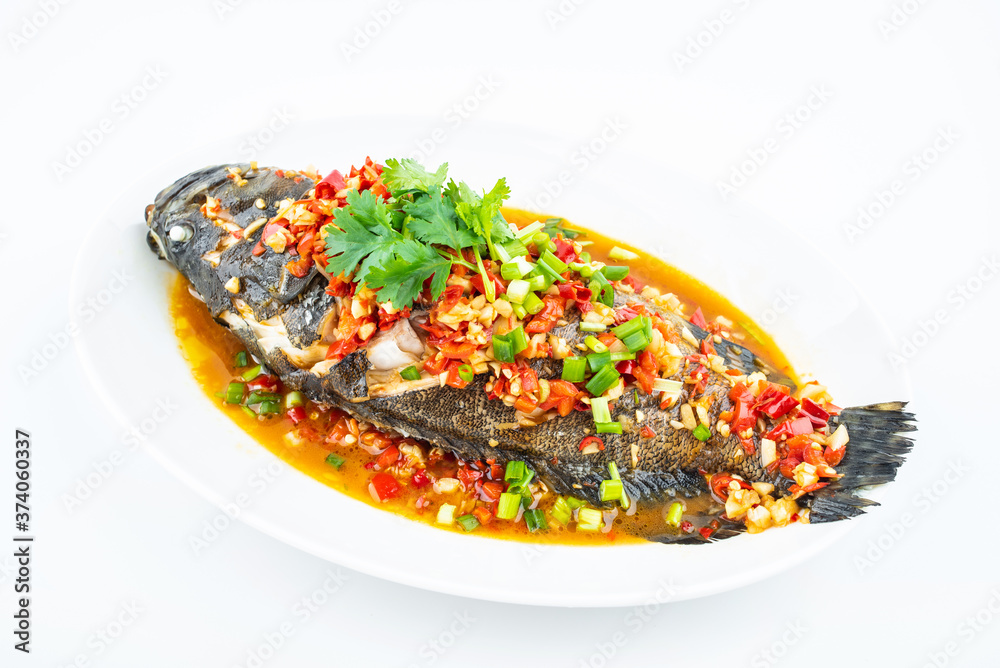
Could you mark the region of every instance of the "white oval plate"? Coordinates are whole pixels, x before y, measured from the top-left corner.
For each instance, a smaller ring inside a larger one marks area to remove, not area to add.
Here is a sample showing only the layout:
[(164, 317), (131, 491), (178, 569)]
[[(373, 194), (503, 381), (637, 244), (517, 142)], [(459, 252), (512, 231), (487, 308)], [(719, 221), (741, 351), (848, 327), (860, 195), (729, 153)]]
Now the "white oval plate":
[[(279, 132), (257, 157), (236, 137), (170, 160), (134, 182), (95, 224), (82, 247), (72, 278), (71, 309), (93, 298), (102, 306), (94, 320), (82, 324), (76, 343), (79, 356), (101, 399), (125, 428), (136, 427), (151, 455), (203, 496), (267, 534), (330, 561), (386, 579), (441, 592), (505, 602), (571, 606), (612, 606), (699, 597), (746, 585), (787, 569), (826, 548), (859, 521), (791, 527), (703, 546), (625, 545), (601, 547), (541, 546), (446, 532), (360, 503), (287, 466), (244, 433), (201, 392), (180, 353), (168, 312), (168, 285), (175, 271), (146, 248), (143, 212), (159, 190), (189, 172), (209, 164), (257, 159), (263, 164), (300, 168), (315, 162), (321, 171), (358, 164), (369, 154), (379, 160), (431, 147), (427, 165), (449, 160), (452, 174), (478, 187), (491, 187), (497, 177), (506, 176), (514, 194), (511, 204), (555, 214), (646, 249), (706, 282), (768, 328), (796, 367), (828, 383), (841, 406), (906, 398), (907, 381), (890, 369), (872, 338), (886, 338), (884, 326), (852, 285), (814, 249), (771, 220), (722, 204), (709, 188), (661, 171), (652, 163), (616, 155), (614, 145), (588, 166), (573, 157), (572, 146), (521, 128), (472, 123), (434, 135), (435, 122), (378, 118), (301, 123)], [(761, 258), (808, 258), (812, 286), (784, 269), (762, 270)]]

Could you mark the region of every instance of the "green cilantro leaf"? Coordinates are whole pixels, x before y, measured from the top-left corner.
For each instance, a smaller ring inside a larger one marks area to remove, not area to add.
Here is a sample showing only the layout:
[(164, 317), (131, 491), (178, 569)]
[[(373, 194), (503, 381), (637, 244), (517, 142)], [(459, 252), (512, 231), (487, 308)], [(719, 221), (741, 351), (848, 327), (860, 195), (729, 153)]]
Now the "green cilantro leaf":
[(355, 273), (355, 282), (364, 283), (371, 267), (391, 258), (396, 246), (403, 238), (392, 226), (388, 207), (369, 191), (359, 194), (353, 191), (347, 197), (348, 205), (334, 212), (334, 225), (327, 225), (325, 239), (328, 262), (327, 271), (333, 275)]
[(382, 179), (385, 184), (394, 195), (415, 191), (428, 192), (435, 186), (439, 188), (444, 184), (447, 174), (448, 164), (443, 162), (433, 174), (429, 172), (415, 160), (405, 158), (401, 160), (391, 159), (386, 160), (385, 167), (382, 174)]
[(454, 205), (449, 198), (441, 196), (439, 186), (433, 186), (427, 196), (418, 197), (412, 202), (403, 203), (403, 210), (413, 218), (407, 224), (407, 230), (411, 232), (416, 239), (427, 244), (438, 244), (447, 246), (456, 250), (480, 244), (484, 241), (467, 227), (458, 216)]
[(497, 258), (493, 242), (501, 243), (514, 237), (500, 212), (503, 201), (509, 197), (510, 191), (503, 178), (497, 182), (492, 191), (481, 197), (477, 194), (464, 182), (456, 183), (451, 181), (445, 193), (455, 202), (456, 213), (468, 226), (473, 231), (488, 241), (491, 257)]
[(370, 287), (378, 290), (378, 301), (382, 303), (390, 300), (395, 308), (402, 308), (413, 303), (419, 296), (427, 279), (431, 278), (431, 297), (436, 300), (445, 289), (447, 280), (451, 272), (452, 260), (443, 256), (431, 247), (412, 240), (402, 240), (396, 247), (396, 254), (389, 260), (372, 267), (369, 272), (367, 281)]

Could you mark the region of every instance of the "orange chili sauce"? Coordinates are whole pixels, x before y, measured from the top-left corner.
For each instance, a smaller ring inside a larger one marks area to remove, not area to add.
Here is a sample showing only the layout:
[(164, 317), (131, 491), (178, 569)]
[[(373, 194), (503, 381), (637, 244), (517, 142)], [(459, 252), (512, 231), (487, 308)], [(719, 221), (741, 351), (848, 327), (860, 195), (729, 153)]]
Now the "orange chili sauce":
[[(293, 445), (285, 436), (295, 428), (284, 416), (267, 419), (248, 416), (239, 406), (225, 404), (216, 395), (241, 372), (233, 369), (234, 358), (244, 347), (237, 337), (213, 320), (205, 305), (189, 293), (187, 280), (179, 275), (170, 290), (171, 310), (180, 347), (207, 399), (219, 405), (222, 411), (256, 441), (286, 463), (327, 485), (361, 501), (443, 529), (464, 532), (457, 523), (447, 527), (436, 523), (438, 504), (420, 511), (415, 506), (417, 497), (431, 488), (418, 489), (404, 484), (400, 496), (380, 503), (373, 500), (368, 488), (374, 471), (364, 467), (376, 458), (358, 447), (325, 443), (323, 437)], [(606, 257), (612, 246), (634, 251), (640, 259), (629, 262), (633, 276), (641, 282), (675, 294), (686, 306), (687, 314), (700, 305), (708, 321), (721, 314), (734, 322), (734, 334), (744, 334), (742, 343), (778, 370), (795, 379), (793, 370), (772, 340), (726, 299), (701, 282), (639, 249), (571, 224), (572, 229), (584, 233), (579, 239), (593, 242), (586, 249), (594, 259), (611, 264), (624, 264)], [(639, 536), (662, 532), (664, 514), (672, 499), (666, 499), (664, 503), (641, 502), (633, 516), (620, 511), (609, 533), (569, 531), (550, 520), (548, 531), (529, 533), (525, 524), (496, 519), (474, 530), (478, 535), (543, 543), (602, 544), (640, 541)], [(548, 217), (515, 209), (504, 209), (504, 218), (520, 227)], [(706, 493), (703, 498), (685, 499), (688, 513), (708, 509), (712, 502)], [(311, 418), (304, 423), (322, 428), (326, 415), (318, 412), (312, 404), (306, 404)], [(347, 461), (339, 469), (325, 462), (332, 451)], [(540, 507), (547, 510), (551, 503), (543, 503)]]

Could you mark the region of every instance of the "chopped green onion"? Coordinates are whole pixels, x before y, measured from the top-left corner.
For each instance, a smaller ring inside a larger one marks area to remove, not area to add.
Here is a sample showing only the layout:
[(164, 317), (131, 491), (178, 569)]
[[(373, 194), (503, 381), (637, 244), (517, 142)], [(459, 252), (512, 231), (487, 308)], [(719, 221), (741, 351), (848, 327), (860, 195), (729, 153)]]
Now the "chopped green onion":
[(255, 418), (259, 417), (257, 413), (247, 406), (240, 406), (244, 413), (251, 417)]
[(246, 405), (253, 405), (262, 403), (266, 401), (278, 401), (279, 395), (272, 393), (253, 391), (250, 394), (246, 401)]
[(249, 362), (248, 355), (246, 351), (239, 351), (235, 357), (235, 366), (239, 368), (246, 367)]
[[(590, 263), (592, 260), (590, 253), (585, 251), (579, 254), (580, 261), (586, 263)], [(582, 246), (586, 246), (592, 244), (592, 241), (578, 241), (577, 243)]]
[(516, 318), (523, 320), (527, 316), (527, 312), (523, 305), (514, 303), (512, 307), (513, 312)]
[(631, 251), (615, 246), (608, 252), (608, 257), (615, 260), (633, 260), (638, 259), (639, 255)]
[(578, 515), (577, 526), (578, 531), (596, 532), (600, 529), (603, 523), (603, 514), (600, 510), (592, 508), (580, 508)]
[(540, 262), (536, 265), (536, 269), (542, 277), (543, 275), (547, 282), (546, 288), (553, 283), (559, 281), (566, 281), (563, 277), (551, 267), (544, 263)]
[(261, 416), (268, 415), (277, 414), (281, 412), (279, 401), (265, 400), (259, 406), (259, 413)]
[(568, 506), (572, 509), (576, 509), (581, 508), (586, 505), (586, 501), (584, 500), (573, 497), (567, 497), (566, 500)]
[(585, 263), (581, 262), (572, 262), (568, 264), (570, 271), (576, 272), (580, 272), (584, 267), (589, 266)]
[(504, 480), (508, 482), (519, 480), (525, 476), (527, 468), (523, 461), (513, 460), (507, 463), (505, 471)]
[(541, 254), (539, 258), (539, 262), (547, 266), (557, 274), (561, 274), (565, 272), (569, 269), (568, 265), (558, 258), (551, 251), (546, 251)]
[(623, 434), (622, 425), (618, 422), (610, 422), (606, 423), (596, 423), (596, 429), (597, 433), (602, 434), (610, 433), (619, 434)]
[(500, 272), (502, 278), (507, 281), (518, 279), (523, 279), (524, 274), (519, 263), (509, 261), (502, 264)]
[(515, 304), (521, 304), (530, 290), (530, 286), (528, 282), (520, 279), (514, 279), (509, 282), (506, 292), (506, 296), (509, 301)]
[(506, 252), (510, 259), (519, 258), (523, 259), (523, 256), (527, 254), (527, 249), (524, 243), (518, 239), (514, 239), (502, 245), (505, 252)]
[(512, 223), (510, 226), (515, 237), (515, 238), (523, 242), (527, 238), (532, 236), (544, 227), (542, 223), (538, 221), (536, 221), (519, 230)]
[(622, 481), (619, 479), (603, 480), (600, 485), (600, 497), (602, 502), (617, 501), (621, 499), (624, 490)]
[(605, 332), (607, 328), (603, 323), (595, 323), (583, 321), (579, 325), (579, 330), (587, 332)]
[(603, 353), (608, 351), (608, 347), (594, 336), (591, 335), (586, 338), (584, 342), (587, 348), (588, 348), (595, 353)]
[(494, 357), (499, 361), (507, 363), (513, 363), (515, 358), (515, 354), (511, 343), (507, 337), (503, 335), (494, 335), (492, 338)]
[(400, 376), (405, 380), (410, 381), (415, 381), (421, 379), (421, 373), (419, 369), (415, 366), (411, 366), (407, 367), (400, 372)]
[(591, 406), (593, 417), (595, 423), (606, 423), (611, 422), (611, 415), (607, 398), (598, 397), (591, 399)]
[(594, 353), (587, 355), (588, 368), (592, 372), (596, 372), (606, 366), (611, 365), (611, 353), (607, 351), (599, 353)]
[(511, 344), (515, 355), (521, 352), (527, 348), (529, 343), (528, 337), (522, 325), (519, 326), (507, 333), (507, 337)]
[(331, 453), (325, 458), (325, 462), (339, 469), (346, 462), (345, 458), (335, 453)]
[(457, 506), (450, 504), (442, 504), (439, 509), (435, 522), (446, 525), (451, 525), (455, 520), (454, 514)]
[(521, 503), (521, 495), (508, 492), (502, 492), (500, 497), (496, 515), (498, 519), (510, 520), (515, 518), (520, 507)]
[(621, 352), (616, 353), (610, 353), (610, 362), (615, 363), (622, 361), (631, 360), (635, 360), (635, 354), (630, 352), (629, 353)]
[(297, 391), (287, 392), (285, 396), (285, 408), (286, 410), (291, 408), (303, 406), (305, 402), (303, 394)]
[(568, 357), (563, 360), (563, 366), (561, 378), (572, 383), (583, 382), (587, 366), (587, 358), (575, 356), (573, 357)]
[(231, 404), (238, 404), (242, 402), (244, 391), (244, 384), (239, 382), (232, 382), (228, 384), (225, 395), (225, 402)]
[(681, 502), (673, 502), (669, 508), (666, 515), (665, 520), (667, 524), (676, 528), (680, 525), (683, 515), (684, 507)]
[(615, 461), (611, 459), (608, 463), (609, 476), (610, 475), (612, 480), (620, 480), (620, 475)]
[(479, 527), (481, 522), (472, 514), (467, 514), (454, 519), (466, 532), (470, 532)]
[(692, 432), (695, 438), (703, 442), (708, 440), (711, 436), (710, 430), (703, 424), (699, 424)]
[(263, 370), (262, 365), (258, 364), (248, 370), (242, 374), (242, 378), (247, 381), (250, 381), (262, 374)]
[(466, 382), (470, 382), (474, 379), (475, 375), (474, 371), (472, 366), (468, 364), (463, 364), (458, 367), (458, 374), (461, 379)]
[(523, 306), (528, 313), (533, 315), (539, 313), (544, 307), (543, 301), (533, 292), (529, 292), (523, 302)]
[(636, 317), (624, 323), (615, 327), (611, 330), (614, 335), (620, 339), (622, 339), (634, 333), (643, 331), (644, 327), (641, 317)]
[(586, 278), (590, 278), (594, 276), (596, 270), (593, 265), (588, 262), (583, 264), (579, 271), (582, 277)]
[(217, 393), (213, 393), (215, 397), (224, 399), (226, 397), (226, 393), (224, 392), (215, 392)]
[(598, 397), (602, 395), (616, 384), (620, 378), (618, 371), (610, 363), (601, 368), (588, 382), (585, 387), (593, 396)]
[(609, 281), (619, 281), (627, 277), (629, 273), (629, 267), (625, 266), (604, 266), (601, 271)]
[(541, 253), (543, 252), (551, 247), (555, 247), (550, 238), (545, 232), (537, 232), (532, 236), (531, 241)]
[(623, 338), (622, 341), (631, 352), (637, 352), (642, 350), (648, 346), (651, 342), (651, 338), (643, 331), (638, 331)]
[(667, 392), (666, 393), (679, 396), (679, 395), (683, 389), (683, 383), (675, 380), (660, 378), (658, 378), (653, 381), (653, 391), (656, 392)]
[(535, 532), (541, 530), (548, 530), (548, 525), (542, 511), (538, 509), (534, 509), (532, 510), (525, 510), (523, 516), (528, 529), (531, 532)]
[(572, 509), (563, 497), (558, 497), (555, 502), (550, 511), (551, 517), (564, 526), (568, 525), (572, 517)]

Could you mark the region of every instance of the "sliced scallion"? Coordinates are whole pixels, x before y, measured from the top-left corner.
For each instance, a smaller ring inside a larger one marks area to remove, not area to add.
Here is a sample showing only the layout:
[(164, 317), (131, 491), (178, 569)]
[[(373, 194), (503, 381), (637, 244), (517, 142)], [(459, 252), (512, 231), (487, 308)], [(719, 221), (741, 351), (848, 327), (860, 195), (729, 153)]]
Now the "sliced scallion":
[(531, 287), (527, 281), (519, 279), (515, 279), (510, 281), (507, 287), (506, 294), (507, 299), (514, 304), (521, 304), (529, 292)]
[(572, 517), (572, 510), (565, 499), (562, 497), (558, 497), (550, 510), (550, 516), (564, 526), (568, 525)]
[(511, 225), (513, 232), (517, 240), (524, 242), (524, 240), (529, 238), (544, 227), (544, 226), (540, 221), (536, 221), (519, 230), (513, 225)]
[(501, 362), (510, 363), (514, 363), (515, 355), (511, 342), (505, 335), (494, 335), (492, 338), (494, 358)]
[(579, 323), (579, 330), (587, 332), (605, 332), (607, 328), (603, 323), (584, 322)]
[(467, 532), (471, 532), (480, 526), (479, 520), (472, 514), (466, 514), (458, 517), (454, 520)]
[(503, 492), (500, 496), (496, 516), (499, 519), (509, 520), (515, 518), (520, 507), (521, 503), (521, 494)]
[(543, 301), (533, 292), (529, 292), (525, 298), (524, 297), (523, 305), (527, 313), (534, 315), (540, 312), (544, 307)]
[(599, 491), (601, 500), (603, 502), (617, 501), (621, 499), (624, 490), (622, 481), (613, 479), (611, 480), (605, 480), (601, 482)]
[(629, 352), (628, 353), (622, 352), (615, 353), (610, 353), (610, 361), (613, 363), (630, 360), (634, 360), (636, 358), (635, 353)]
[(541, 252), (543, 252), (551, 247), (555, 247), (550, 238), (545, 232), (537, 232), (531, 237), (531, 242), (535, 244), (536, 248)]
[(252, 367), (242, 374), (243, 380), (250, 381), (258, 377), (262, 372), (262, 366), (258, 364)]
[(279, 395), (272, 393), (254, 391), (250, 393), (246, 401), (246, 405), (251, 405), (260, 404), (266, 401), (278, 401)]
[(623, 338), (622, 341), (631, 352), (637, 352), (642, 350), (650, 344), (651, 339), (644, 331), (640, 330)]
[(527, 316), (527, 312), (523, 305), (516, 303), (511, 304), (514, 315), (519, 319), (523, 319)]
[(529, 532), (543, 531), (549, 528), (542, 511), (538, 509), (528, 509), (530, 510), (525, 510), (523, 516)]
[(577, 509), (582, 507), (586, 505), (586, 501), (578, 498), (572, 497), (566, 497), (566, 502), (568, 506), (572, 509)]
[(602, 367), (588, 382), (585, 387), (593, 396), (598, 397), (602, 395), (619, 381), (620, 375), (616, 369), (609, 363)]
[(595, 353), (603, 353), (608, 351), (608, 347), (594, 336), (590, 335), (585, 339), (584, 343), (588, 349)]
[(458, 374), (461, 379), (466, 382), (470, 382), (474, 379), (475, 375), (474, 371), (472, 366), (468, 364), (463, 364), (458, 367)]
[(593, 417), (595, 423), (606, 423), (611, 422), (611, 415), (607, 398), (597, 397), (591, 399), (591, 406)]
[(259, 406), (259, 414), (262, 416), (278, 414), (281, 410), (279, 402), (274, 400), (265, 400)]
[(619, 434), (623, 433), (622, 425), (618, 422), (610, 422), (606, 423), (596, 423), (596, 432), (600, 434), (605, 434), (610, 433)]
[(574, 356), (573, 357), (568, 357), (563, 360), (563, 366), (561, 378), (572, 383), (583, 382), (587, 366), (587, 358)]
[(237, 404), (241, 403), (243, 398), (245, 385), (239, 382), (232, 382), (228, 384), (225, 394), (225, 402), (231, 404)]
[(421, 373), (419, 369), (415, 366), (411, 366), (407, 367), (400, 372), (400, 376), (405, 380), (410, 381), (415, 381), (421, 379)]
[(508, 482), (518, 481), (525, 476), (527, 468), (523, 461), (513, 460), (507, 463), (505, 471), (504, 480)]
[(603, 352), (587, 354), (588, 369), (592, 372), (596, 372), (606, 366), (611, 365), (611, 353), (606, 350)]
[(592, 508), (580, 508), (578, 514), (577, 527), (577, 531), (595, 532), (599, 530), (603, 523), (603, 514), (600, 510)]
[(244, 413), (248, 415), (250, 417), (257, 418), (258, 414), (252, 409), (247, 406), (241, 406), (240, 408), (242, 409)]
[(698, 424), (692, 433), (698, 440), (703, 442), (708, 440), (711, 436), (711, 432), (708, 427), (703, 424)]
[(529, 343), (528, 337), (522, 325), (520, 325), (509, 332), (508, 332), (507, 336), (512, 346), (515, 355), (526, 349)]
[(326, 463), (331, 465), (338, 469), (346, 462), (345, 458), (335, 453), (330, 453), (325, 459)]
[(639, 255), (631, 251), (615, 246), (609, 251), (608, 256), (609, 258), (622, 261), (638, 259)]
[(285, 396), (285, 406), (286, 410), (291, 408), (304, 406), (305, 400), (303, 394), (298, 391), (290, 391)]
[(554, 255), (552, 252), (546, 251), (540, 255), (539, 262), (546, 265), (556, 273), (561, 274), (565, 272), (569, 269), (568, 265)]
[(619, 281), (627, 277), (629, 273), (629, 267), (625, 266), (609, 266), (602, 267), (602, 272), (609, 281)]
[(249, 359), (248, 355), (246, 351), (239, 351), (235, 357), (235, 366), (238, 368), (246, 367), (249, 363)]

